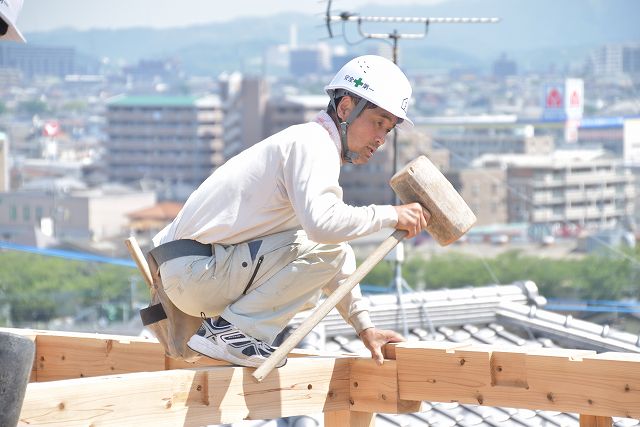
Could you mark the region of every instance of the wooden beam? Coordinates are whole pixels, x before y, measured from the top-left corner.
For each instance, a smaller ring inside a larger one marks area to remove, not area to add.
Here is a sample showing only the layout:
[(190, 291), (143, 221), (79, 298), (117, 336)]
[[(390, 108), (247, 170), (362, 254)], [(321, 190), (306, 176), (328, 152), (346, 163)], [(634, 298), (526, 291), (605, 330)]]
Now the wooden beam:
[(580, 417), (580, 427), (610, 427), (613, 425), (613, 421), (611, 417), (605, 417), (589, 415), (585, 415), (581, 414)]
[(82, 378), (113, 374), (119, 374), (146, 371), (159, 371), (165, 369), (164, 352), (160, 346), (155, 343), (118, 338), (99, 339), (74, 336), (57, 336), (39, 335), (36, 340), (36, 365), (37, 381), (49, 381), (74, 378)]
[(352, 359), (351, 366), (350, 399), (351, 411), (389, 413), (393, 414), (419, 412), (421, 408), (422, 401), (403, 400), (399, 398), (399, 393), (396, 360), (385, 360), (383, 366), (377, 366), (373, 359)]
[(640, 354), (624, 354), (618, 353), (597, 355), (592, 352), (573, 350), (541, 349), (523, 355), (521, 348), (499, 349), (488, 346), (457, 347), (426, 342), (399, 343), (396, 347), (398, 370), (399, 395), (401, 399), (446, 402), (456, 401), (462, 403), (570, 412), (592, 415), (640, 418)]
[(215, 367), (207, 366), (224, 363), (204, 358), (195, 365), (167, 359), (157, 340), (113, 335), (68, 333), (0, 328), (6, 331), (28, 336), (36, 342), (36, 357), (32, 379), (47, 382), (31, 383), (28, 387), (23, 408), (23, 422), (32, 425), (65, 426), (84, 425), (94, 422), (103, 425), (201, 425), (325, 412), (325, 420), (333, 425), (368, 426), (375, 421), (374, 412), (402, 413), (418, 411), (421, 400), (464, 403), (580, 413), (585, 426), (609, 425), (610, 417), (640, 418), (640, 354), (618, 353), (596, 354), (590, 351), (554, 349), (524, 350), (519, 347), (511, 348), (444, 343), (422, 342), (399, 343), (385, 349), (386, 355), (397, 358), (377, 367), (371, 359), (323, 353), (321, 357), (312, 357), (316, 352), (296, 350), (285, 367), (278, 369), (270, 380), (260, 384), (251, 379), (251, 369), (227, 366)]
[(361, 412), (346, 410), (341, 411), (327, 412), (324, 416), (324, 427), (375, 427), (376, 413)]
[[(36, 353), (30, 382), (50, 381), (146, 371), (153, 371), (220, 366), (232, 366), (227, 362), (204, 357), (193, 363), (165, 357), (163, 348), (156, 339), (131, 336), (22, 329), (0, 328), (0, 330), (28, 337), (36, 342)], [(313, 351), (304, 349), (295, 349), (289, 354), (289, 358), (295, 358), (312, 356), (337, 357), (358, 357), (354, 354)]]
[(349, 410), (349, 359), (307, 358), (289, 360), (286, 366), (278, 369), (262, 383), (258, 383), (250, 376), (253, 369), (236, 367), (219, 367), (135, 373), (29, 384), (19, 421), (30, 426), (80, 426), (93, 425), (116, 426), (126, 425), (147, 426), (195, 426), (236, 422), (246, 419), (269, 419), (306, 414)]

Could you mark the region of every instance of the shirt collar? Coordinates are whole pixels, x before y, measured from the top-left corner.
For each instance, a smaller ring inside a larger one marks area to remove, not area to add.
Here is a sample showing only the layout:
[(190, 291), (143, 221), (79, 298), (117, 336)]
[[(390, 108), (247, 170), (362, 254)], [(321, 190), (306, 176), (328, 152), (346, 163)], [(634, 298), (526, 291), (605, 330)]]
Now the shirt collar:
[(336, 147), (341, 158), (342, 158), (342, 152), (339, 132), (337, 127), (334, 121), (325, 111), (320, 111), (317, 115), (313, 121), (319, 124), (328, 132)]

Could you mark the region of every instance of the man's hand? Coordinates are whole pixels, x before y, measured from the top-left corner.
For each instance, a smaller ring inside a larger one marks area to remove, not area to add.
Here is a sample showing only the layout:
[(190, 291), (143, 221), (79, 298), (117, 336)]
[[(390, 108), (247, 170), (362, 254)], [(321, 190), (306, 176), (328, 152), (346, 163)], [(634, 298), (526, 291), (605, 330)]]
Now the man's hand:
[(419, 234), (421, 230), (425, 229), (431, 216), (429, 212), (422, 207), (419, 203), (411, 203), (409, 204), (394, 206), (394, 207), (398, 215), (398, 222), (395, 228), (401, 230), (406, 230), (408, 233), (406, 237), (408, 239), (412, 238)]
[(366, 347), (371, 353), (372, 358), (375, 360), (377, 365), (382, 366), (384, 358), (382, 352), (382, 348), (385, 344), (405, 341), (402, 335), (390, 330), (383, 330), (375, 328), (369, 328), (360, 332), (359, 336)]

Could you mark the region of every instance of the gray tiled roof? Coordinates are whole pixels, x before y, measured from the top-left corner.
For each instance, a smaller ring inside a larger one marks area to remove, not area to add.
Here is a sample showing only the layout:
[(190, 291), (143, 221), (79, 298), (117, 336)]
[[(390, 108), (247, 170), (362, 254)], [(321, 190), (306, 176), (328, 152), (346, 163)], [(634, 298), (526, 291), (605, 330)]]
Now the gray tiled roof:
[[(519, 282), (509, 285), (498, 285), (475, 288), (450, 289), (409, 293), (402, 295), (403, 309), (407, 318), (408, 340), (445, 341), (474, 344), (513, 345), (529, 348), (551, 347), (588, 349), (598, 351), (640, 352), (640, 336), (544, 310), (545, 299), (539, 295), (534, 282)], [(455, 403), (424, 402), (423, 412), (410, 414), (377, 414), (376, 427), (450, 426), (477, 427), (521, 426), (526, 427), (579, 426), (578, 414), (510, 408), (480, 406)], [(299, 347), (314, 348), (332, 352), (347, 352), (369, 355), (362, 343), (334, 309), (305, 339)], [(397, 296), (393, 294), (367, 295), (371, 308), (370, 313), (377, 327), (402, 331), (404, 326)], [(232, 427), (314, 427), (323, 425), (322, 414), (274, 420), (235, 422)], [(618, 427), (640, 426), (639, 420), (614, 417), (614, 425)], [(309, 313), (302, 313), (293, 319), (289, 331), (302, 321)]]
[[(545, 299), (539, 296), (534, 282), (519, 282), (509, 285), (498, 285), (476, 288), (452, 289), (409, 293), (402, 296), (403, 308), (407, 318), (408, 340), (443, 341), (474, 344), (513, 345), (529, 348), (552, 347), (575, 348), (602, 351), (640, 352), (640, 336), (544, 310)], [(580, 421), (576, 414), (508, 408), (499, 408), (451, 403), (428, 402), (421, 413), (396, 415), (378, 414), (375, 426), (541, 426), (578, 426)], [(370, 353), (334, 310), (323, 321), (303, 342), (303, 346), (317, 348), (333, 352), (350, 352), (366, 355)], [(397, 296), (392, 294), (368, 296), (372, 318), (377, 327), (402, 331), (403, 327)], [(614, 426), (640, 426), (640, 420), (614, 418)], [(308, 313), (295, 316), (292, 328), (306, 317)]]

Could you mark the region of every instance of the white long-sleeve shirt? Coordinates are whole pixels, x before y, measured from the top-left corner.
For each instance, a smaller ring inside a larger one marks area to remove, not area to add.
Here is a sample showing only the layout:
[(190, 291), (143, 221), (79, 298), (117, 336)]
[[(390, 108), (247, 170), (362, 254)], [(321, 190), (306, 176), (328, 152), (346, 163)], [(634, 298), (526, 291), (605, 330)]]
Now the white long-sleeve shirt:
[(292, 126), (258, 143), (230, 159), (214, 171), (189, 198), (175, 220), (153, 238), (155, 246), (176, 239), (192, 239), (204, 243), (234, 244), (291, 229), (304, 229), (310, 239), (320, 243), (338, 243), (373, 233), (384, 227), (395, 227), (398, 218), (393, 206), (372, 205), (364, 207), (356, 207), (345, 204), (342, 199), (342, 190), (338, 182), (341, 163), (339, 134), (336, 126), (328, 115), (322, 111), (313, 122)]
[[(339, 243), (376, 232), (385, 227), (395, 227), (398, 219), (395, 209), (389, 205), (351, 206), (343, 202), (339, 178), (341, 163), (341, 147), (338, 131), (332, 119), (322, 111), (314, 121), (290, 127), (254, 145), (229, 160), (213, 172), (189, 198), (175, 220), (155, 236), (153, 240), (155, 246), (177, 239), (191, 239), (204, 243), (234, 244), (291, 229), (304, 229), (310, 239), (319, 243)], [(338, 305), (339, 312), (359, 331), (371, 325), (357, 288)]]

